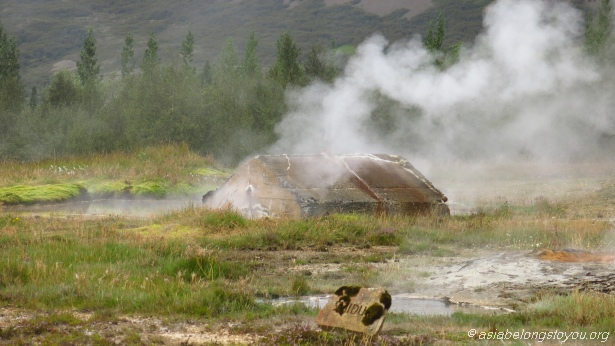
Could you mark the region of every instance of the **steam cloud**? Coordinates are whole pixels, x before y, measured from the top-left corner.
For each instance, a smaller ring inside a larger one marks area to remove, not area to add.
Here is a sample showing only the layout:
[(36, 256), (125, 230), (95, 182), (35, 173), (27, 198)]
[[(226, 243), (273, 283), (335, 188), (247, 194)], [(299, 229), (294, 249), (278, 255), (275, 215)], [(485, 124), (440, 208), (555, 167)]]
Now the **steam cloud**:
[[(603, 136), (614, 134), (613, 99), (610, 94), (612, 76), (604, 73), (596, 62), (585, 55), (582, 45), (584, 28), (583, 13), (563, 2), (528, 0), (499, 0), (486, 9), (484, 23), (484, 31), (473, 44), (462, 49), (459, 62), (444, 71), (437, 69), (418, 36), (407, 42), (391, 44), (378, 34), (365, 41), (348, 64), (342, 76), (332, 85), (317, 83), (289, 94), (290, 111), (276, 128), (281, 139), (269, 149), (273, 153), (331, 153), (384, 152), (403, 155), (410, 159), (511, 159), (519, 157), (545, 159), (570, 159), (595, 153)], [(382, 129), (374, 116), (384, 104), (392, 115), (392, 127)]]

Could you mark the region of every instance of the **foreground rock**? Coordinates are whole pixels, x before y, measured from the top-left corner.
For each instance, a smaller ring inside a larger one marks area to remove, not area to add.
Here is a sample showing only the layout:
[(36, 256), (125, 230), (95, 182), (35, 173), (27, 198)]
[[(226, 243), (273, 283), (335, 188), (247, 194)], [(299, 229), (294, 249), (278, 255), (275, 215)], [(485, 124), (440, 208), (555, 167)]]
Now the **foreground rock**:
[(316, 321), (321, 328), (326, 329), (340, 328), (369, 335), (374, 335), (378, 333), (382, 327), (385, 316), (391, 305), (391, 297), (389, 293), (382, 288), (362, 288), (355, 286), (344, 286), (337, 290), (326, 305), (318, 314)]

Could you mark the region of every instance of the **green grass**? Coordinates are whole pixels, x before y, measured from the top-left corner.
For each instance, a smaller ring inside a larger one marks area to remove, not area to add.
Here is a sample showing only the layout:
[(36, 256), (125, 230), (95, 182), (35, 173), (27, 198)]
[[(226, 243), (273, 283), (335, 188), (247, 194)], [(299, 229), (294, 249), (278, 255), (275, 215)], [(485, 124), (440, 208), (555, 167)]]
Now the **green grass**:
[(167, 194), (167, 190), (164, 185), (164, 182), (156, 181), (149, 181), (137, 184), (136, 184), (131, 188), (131, 193), (138, 197), (142, 197), (151, 196), (158, 198), (164, 198)]
[(0, 205), (34, 204), (35, 203), (52, 203), (63, 202), (75, 198), (85, 198), (87, 192), (85, 188), (78, 184), (66, 184), (50, 184), (34, 186), (19, 185), (10, 187), (0, 188)]
[(130, 193), (131, 186), (128, 181), (117, 180), (113, 180), (109, 181), (105, 180), (93, 180), (89, 181), (85, 181), (84, 184), (87, 188), (90, 195), (95, 196), (99, 198), (118, 198), (126, 195)]
[(192, 249), (189, 255), (174, 258), (165, 262), (162, 268), (162, 273), (178, 278), (180, 278), (186, 282), (194, 282), (197, 280), (213, 281), (219, 278), (233, 279), (235, 280), (246, 277), (250, 274), (250, 267), (243, 264), (222, 259), (214, 253), (200, 248)]
[(591, 327), (595, 329), (606, 331), (610, 331), (611, 335), (615, 335), (615, 314), (613, 314), (615, 307), (615, 295), (611, 294), (606, 294), (589, 291), (587, 292), (573, 292), (566, 295), (550, 294), (546, 295), (528, 306), (525, 311), (535, 317), (540, 318), (545, 320), (542, 324), (550, 323), (554, 327), (565, 327), (569, 325), (584, 327)]
[[(615, 296), (593, 292), (572, 292), (565, 295), (550, 293), (545, 294), (529, 305), (520, 309), (517, 313), (495, 315), (483, 314), (470, 314), (456, 311), (451, 317), (451, 322), (467, 331), (470, 327), (485, 336), (489, 333), (523, 332), (528, 331), (536, 334), (535, 341), (546, 338), (547, 333), (557, 331), (569, 333), (584, 333), (587, 337), (585, 342), (590, 342), (589, 337), (592, 333), (595, 337), (593, 343), (597, 344), (609, 340), (615, 332), (613, 309), (615, 308)], [(479, 340), (481, 335), (477, 335), (474, 339)], [(464, 335), (460, 333), (459, 337), (463, 339)]]
[[(237, 281), (252, 280), (253, 285), (242, 288), (247, 296), (262, 292), (277, 292), (281, 294), (303, 294), (311, 292), (323, 292), (323, 285), (314, 283), (314, 279), (291, 273), (277, 281), (266, 276), (268, 264), (241, 255), (248, 251), (307, 250), (321, 252), (344, 266), (335, 282), (340, 283), (345, 280), (362, 284), (374, 284), (381, 276), (369, 265), (384, 262), (395, 256), (422, 254), (434, 256), (450, 255), (461, 249), (487, 248), (500, 249), (534, 249), (538, 243), (548, 247), (556, 243), (582, 248), (601, 248), (608, 241), (609, 223), (595, 220), (562, 220), (535, 214), (529, 216), (512, 212), (505, 214), (484, 212), (441, 219), (428, 217), (373, 217), (365, 215), (337, 215), (299, 220), (281, 219), (249, 220), (230, 210), (212, 211), (190, 206), (182, 210), (151, 218), (137, 219), (110, 218), (99, 219), (40, 219), (9, 215), (0, 216), (0, 263), (4, 269), (0, 275), (0, 286), (5, 297), (17, 304), (29, 307), (60, 308), (74, 306), (85, 309), (111, 309), (126, 312), (139, 311), (189, 313), (198, 300), (208, 299), (203, 291), (214, 285), (235, 290)], [(331, 248), (369, 249), (375, 246), (385, 246), (390, 249), (385, 253), (373, 253), (365, 256), (328, 254)], [(260, 309), (257, 305), (250, 305), (250, 309)]]
[[(328, 292), (343, 284), (373, 285), (388, 283), (387, 273), (372, 266), (399, 255), (403, 248), (413, 242), (425, 244), (415, 252), (434, 255), (440, 250), (469, 249), (481, 245), (506, 248), (512, 244), (521, 248), (532, 248), (530, 243), (517, 243), (502, 235), (525, 223), (542, 224), (551, 219), (520, 219), (515, 214), (504, 216), (486, 213), (480, 215), (435, 219), (428, 217), (402, 217), (376, 218), (363, 215), (338, 215), (302, 220), (248, 220), (231, 211), (210, 211), (193, 207), (156, 217), (139, 219), (112, 217), (100, 219), (48, 219), (9, 215), (0, 215), (0, 304), (36, 311), (43, 310), (64, 311), (73, 309), (99, 312), (99, 316), (88, 322), (59, 313), (19, 329), (4, 328), (1, 332), (9, 340), (27, 339), (38, 332), (53, 343), (72, 342), (94, 342), (95, 334), (86, 335), (78, 331), (106, 316), (121, 314), (144, 314), (182, 316), (207, 319), (213, 324), (233, 319), (253, 329), (262, 321), (293, 318), (314, 319), (314, 311), (275, 307), (255, 301), (257, 295), (299, 295)], [(576, 293), (566, 296), (543, 294), (517, 314), (491, 316), (456, 313), (450, 318), (420, 320), (404, 317), (391, 318), (379, 344), (397, 345), (400, 340), (409, 344), (417, 340), (471, 341), (464, 334), (469, 327), (486, 332), (494, 328), (545, 330), (555, 328), (562, 330), (612, 331), (614, 302), (613, 297), (589, 293)], [(322, 253), (324, 263), (342, 263), (338, 279), (284, 270), (293, 266), (291, 258), (272, 261), (254, 258), (282, 250), (296, 250), (300, 248)], [(574, 229), (574, 234), (563, 231), (556, 236), (561, 242), (573, 239), (595, 245), (610, 229), (610, 225), (600, 223), (596, 227), (570, 220), (557, 225), (561, 230)], [(349, 341), (343, 336), (315, 330), (300, 332), (292, 326), (275, 335), (291, 337), (301, 334), (316, 344)], [(549, 224), (528, 230), (518, 228), (523, 236), (554, 237)], [(368, 250), (368, 256), (330, 253), (329, 248)], [(192, 229), (194, 237), (177, 237), (170, 234), (179, 229)], [(276, 340), (266, 327), (257, 327), (264, 340)], [(369, 253), (369, 249), (386, 245), (388, 251)], [(50, 325), (56, 326), (57, 333), (48, 330)], [(468, 236), (468, 240), (459, 240), (460, 235)], [(157, 230), (150, 235), (148, 229)]]
[[(608, 223), (598, 223), (590, 228), (572, 220), (568, 231), (560, 225), (561, 232), (553, 234), (549, 224), (527, 231), (519, 227), (521, 235), (530, 238), (533, 242), (516, 242), (517, 235), (508, 237), (501, 232), (513, 232), (508, 219), (493, 221), (483, 229), (467, 230), (477, 221), (470, 217), (453, 217), (448, 220), (436, 221), (427, 217), (409, 218), (372, 218), (362, 215), (339, 215), (303, 220), (247, 220), (231, 211), (210, 212), (199, 208), (187, 208), (181, 211), (155, 218), (129, 221), (111, 218), (100, 220), (77, 220), (73, 221), (26, 219), (8, 215), (0, 219), (0, 247), (6, 250), (0, 259), (7, 270), (1, 276), (0, 285), (6, 289), (13, 286), (24, 288), (13, 292), (26, 303), (38, 300), (24, 293), (30, 290), (46, 302), (62, 302), (79, 290), (89, 296), (80, 298), (79, 303), (94, 308), (105, 308), (105, 294), (98, 296), (89, 288), (102, 285), (101, 290), (112, 296), (119, 285), (125, 288), (156, 287), (151, 298), (142, 297), (143, 292), (134, 292), (139, 298), (130, 302), (140, 307), (139, 299), (163, 299), (160, 290), (174, 289), (182, 290), (183, 285), (198, 284), (220, 280), (240, 280), (252, 276), (259, 267), (228, 257), (227, 251), (257, 250), (262, 251), (302, 249), (324, 251), (331, 247), (369, 248), (375, 245), (392, 247), (388, 254), (374, 254), (361, 259), (354, 259), (359, 263), (379, 263), (391, 258), (391, 253), (406, 254), (420, 253), (438, 255), (439, 250), (444, 252), (487, 245), (503, 248), (531, 249), (536, 238), (547, 238), (562, 243), (590, 244), (597, 248), (610, 228)], [(372, 274), (360, 267), (347, 266), (348, 274), (356, 273), (359, 278), (368, 279)], [(172, 237), (173, 231), (183, 229), (196, 230), (198, 237)], [(300, 281), (294, 287), (306, 291)], [(150, 228), (157, 236), (147, 237)], [(159, 286), (165, 282), (170, 282), (165, 289)], [(72, 283), (67, 291), (66, 280)]]
[(157, 312), (170, 311), (200, 315), (215, 316), (223, 311), (227, 313), (243, 312), (245, 308), (257, 311), (259, 307), (253, 300), (249, 291), (242, 291), (226, 283), (226, 279), (237, 280), (249, 274), (248, 268), (240, 264), (223, 260), (213, 255), (200, 256), (198, 251), (189, 251), (188, 245), (171, 242), (159, 243), (120, 238), (109, 226), (108, 222), (85, 222), (74, 225), (76, 234), (40, 236), (31, 228), (30, 220), (17, 227), (24, 232), (9, 248), (5, 247), (0, 263), (4, 269), (0, 275), (0, 284), (4, 297), (9, 297), (16, 305), (33, 308), (56, 308), (77, 307), (81, 309), (114, 309), (126, 312)]
[(7, 205), (60, 202), (87, 195), (93, 198), (160, 198), (178, 196), (200, 195), (215, 188), (229, 175), (228, 171), (222, 168), (211, 158), (198, 155), (188, 150), (184, 145), (168, 145), (148, 148), (127, 153), (119, 152), (114, 153), (57, 159), (26, 163), (19, 163), (7, 161), (0, 162), (0, 202)]
[(210, 229), (214, 232), (227, 231), (239, 228), (245, 228), (247, 224), (247, 220), (237, 212), (230, 210), (223, 210), (219, 211), (214, 211), (205, 215), (200, 219), (198, 225), (206, 229)]
[[(296, 306), (277, 307), (259, 302), (255, 297), (288, 296), (331, 292), (343, 285), (396, 287), (410, 292), (418, 283), (410, 279), (400, 283), (400, 273), (411, 274), (391, 259), (445, 256), (481, 250), (529, 250), (539, 247), (557, 249), (563, 246), (586, 249), (602, 249), (612, 242), (612, 224), (592, 216), (599, 212), (608, 213), (608, 209), (585, 209), (607, 207), (610, 203), (595, 203), (591, 194), (586, 199), (575, 201), (538, 199), (526, 205), (501, 204), (469, 214), (443, 218), (427, 216), (400, 216), (378, 217), (357, 214), (335, 215), (305, 219), (277, 218), (250, 220), (231, 210), (212, 211), (193, 206), (160, 215), (138, 218), (119, 217), (79, 218), (34, 217), (4, 210), (0, 215), (0, 306), (10, 309), (22, 309), (33, 314), (50, 311), (20, 324), (0, 328), (0, 342), (27, 344), (34, 336), (43, 344), (109, 344), (116, 338), (100, 332), (84, 333), (101, 325), (121, 324), (125, 315), (167, 316), (172, 320), (196, 320), (214, 329), (231, 323), (238, 326), (238, 333), (257, 333), (265, 345), (302, 337), (306, 345), (361, 344), (349, 335), (306, 328), (305, 322), (313, 322), (317, 310)], [(73, 174), (53, 173), (40, 163), (14, 164), (2, 163), (10, 170), (2, 180), (16, 183), (1, 190), (16, 191), (15, 186), (45, 186), (68, 185), (85, 186), (91, 194), (121, 196), (134, 194), (135, 186), (153, 196), (159, 187), (169, 195), (185, 184), (192, 188), (207, 186), (224, 172), (214, 162), (179, 147), (161, 147), (141, 151), (80, 158), (66, 164), (79, 168)], [(615, 333), (613, 296), (589, 292), (573, 292), (565, 295), (541, 291), (531, 302), (519, 305), (517, 314), (485, 315), (456, 313), (449, 317), (422, 317), (392, 314), (388, 318), (378, 345), (414, 345), (423, 343), (479, 341), (466, 337), (470, 327), (479, 331), (532, 329), (538, 331), (562, 330)], [(160, 341), (136, 329), (115, 331), (123, 344), (146, 344)], [(335, 271), (317, 272), (312, 265), (329, 264), (338, 266)], [(87, 320), (72, 312), (97, 312)], [(436, 274), (416, 271), (415, 276), (424, 277)], [(273, 322), (280, 322), (284, 327), (273, 330)], [(56, 181), (47, 185), (42, 181)]]
[[(567, 219), (553, 218), (551, 214), (518, 212), (512, 211), (504, 215), (481, 212), (475, 214), (455, 216), (443, 219), (437, 219), (429, 217), (409, 217), (395, 216), (387, 218), (380, 218), (364, 215), (332, 215), (327, 217), (298, 220), (245, 220), (237, 213), (230, 211), (217, 211), (198, 219), (188, 215), (181, 222), (187, 226), (203, 227), (205, 234), (206, 244), (228, 249), (259, 250), (274, 249), (283, 250), (324, 248), (338, 245), (362, 247), (377, 246), (396, 246), (401, 254), (407, 255), (424, 253), (429, 254), (451, 255), (457, 247), (468, 248), (488, 247), (505, 249), (524, 250), (542, 247), (558, 248), (564, 245), (580, 248), (597, 248), (607, 245), (605, 237), (610, 226), (609, 222), (584, 219)], [(214, 236), (222, 231), (226, 232), (224, 237)]]

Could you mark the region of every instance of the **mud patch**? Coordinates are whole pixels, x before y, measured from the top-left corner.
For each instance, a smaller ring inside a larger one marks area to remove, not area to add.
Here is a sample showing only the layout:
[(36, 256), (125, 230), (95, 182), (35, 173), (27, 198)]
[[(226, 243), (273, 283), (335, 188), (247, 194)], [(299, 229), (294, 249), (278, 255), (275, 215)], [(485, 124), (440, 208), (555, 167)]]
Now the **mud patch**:
[(585, 262), (563, 262), (544, 260), (536, 257), (534, 253), (524, 252), (503, 252), (465, 260), (448, 266), (438, 266), (431, 268), (433, 275), (425, 280), (422, 287), (412, 294), (412, 298), (440, 299), (448, 299), (451, 303), (461, 305), (500, 307), (510, 308), (519, 304), (529, 302), (540, 289), (566, 290), (583, 289), (592, 289), (603, 292), (615, 293), (615, 263)]
[(538, 249), (531, 252), (534, 256), (542, 260), (547, 260), (561, 262), (586, 262), (607, 263), (611, 263), (615, 262), (615, 254), (611, 253), (594, 253), (586, 251), (573, 249), (556, 250), (544, 249)]

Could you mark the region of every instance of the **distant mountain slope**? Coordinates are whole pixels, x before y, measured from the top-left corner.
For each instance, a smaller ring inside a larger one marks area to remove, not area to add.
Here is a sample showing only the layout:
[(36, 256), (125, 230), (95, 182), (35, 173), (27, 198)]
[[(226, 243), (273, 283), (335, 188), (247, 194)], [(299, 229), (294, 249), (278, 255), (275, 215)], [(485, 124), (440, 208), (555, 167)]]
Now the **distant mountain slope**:
[[(409, 19), (425, 11), (433, 6), (433, 0), (325, 0), (325, 4), (329, 6), (345, 4), (350, 4), (359, 7), (368, 13), (372, 13), (381, 16), (386, 16), (400, 9), (407, 10), (405, 17)], [(300, 2), (302, 0), (295, 0), (291, 2), (288, 0), (287, 1), (292, 4)]]
[(143, 1), (133, 0), (3, 0), (0, 4), (0, 19), (6, 32), (17, 37), (22, 59), (22, 76), (27, 86), (42, 85), (48, 81), (54, 66), (70, 66), (70, 62), (56, 63), (67, 60), (77, 61), (87, 27), (92, 27), (97, 41), (97, 55), (104, 74), (119, 70), (119, 59), (125, 36), (130, 33), (135, 37), (135, 57), (140, 60), (150, 33), (156, 33), (161, 59), (167, 61), (177, 58), (181, 43), (190, 29), (195, 37), (195, 65), (200, 68), (206, 59), (214, 61), (229, 37), (233, 38), (239, 52), (243, 52), (243, 45), (253, 30), (259, 40), (258, 53), (263, 63), (269, 65), (275, 58), (275, 42), (283, 31), (290, 30), (303, 53), (316, 43), (328, 44), (333, 39), (337, 45), (356, 45), (374, 33), (380, 33), (393, 41), (425, 33), (430, 21), (434, 21), (440, 12), (444, 14), (447, 24), (447, 39), (450, 43), (458, 41), (469, 41), (480, 31), (483, 9), (493, 0), (251, 0), (188, 0), (178, 1), (156, 0)]

